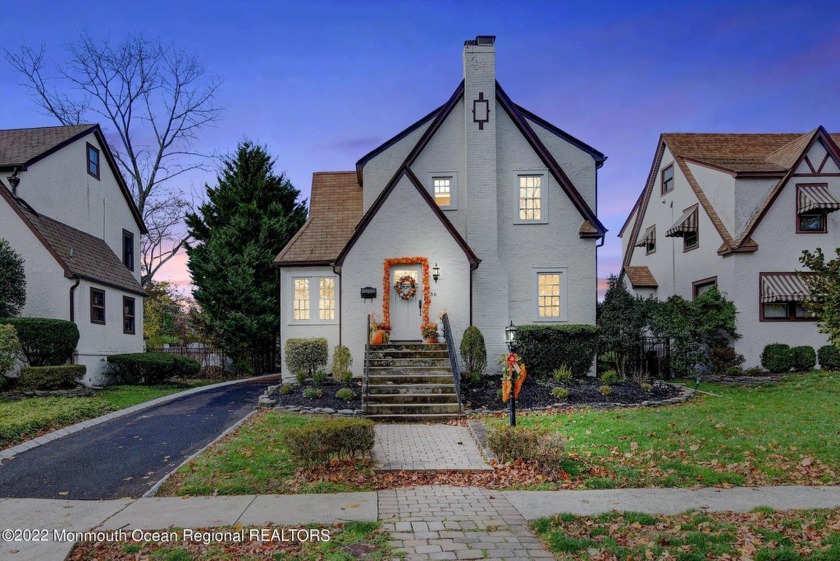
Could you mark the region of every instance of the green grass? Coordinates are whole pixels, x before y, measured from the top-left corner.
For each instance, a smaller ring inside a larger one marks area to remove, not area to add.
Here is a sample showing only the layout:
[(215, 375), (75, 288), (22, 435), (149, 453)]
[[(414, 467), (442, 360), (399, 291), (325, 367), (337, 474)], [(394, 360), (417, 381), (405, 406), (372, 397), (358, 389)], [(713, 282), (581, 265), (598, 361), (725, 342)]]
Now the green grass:
[[(294, 478), (296, 469), (302, 467), (291, 460), (282, 435), (284, 429), (322, 422), (324, 417), (283, 414), (273, 411), (267, 411), (250, 419), (231, 435), (209, 449), (189, 464), (184, 466), (170, 478), (160, 491), (158, 495), (213, 495), (312, 493), (325, 493), (367, 490), (367, 486), (354, 483), (341, 475), (322, 481), (300, 481)], [(358, 473), (369, 473), (369, 467), (360, 465), (353, 469)]]
[[(590, 468), (572, 476), (581, 486), (592, 488), (635, 487), (681, 487), (699, 485), (733, 486), (750, 484), (837, 483), (840, 479), (840, 446), (829, 445), (840, 437), (837, 420), (840, 416), (840, 373), (813, 372), (788, 376), (779, 385), (750, 388), (703, 385), (699, 388), (719, 396), (702, 395), (683, 405), (657, 408), (637, 408), (607, 411), (584, 411), (552, 415), (541, 413), (521, 415), (517, 422), (522, 426), (542, 425), (566, 436), (568, 452)], [(504, 419), (489, 420), (490, 425), (504, 423)]]
[(704, 560), (724, 557), (735, 559), (749, 557), (766, 561), (798, 561), (808, 559), (823, 561), (840, 559), (840, 533), (836, 530), (840, 521), (840, 509), (828, 510), (774, 512), (763, 509), (749, 513), (705, 513), (691, 511), (675, 516), (656, 516), (630, 512), (584, 517), (561, 515), (533, 521), (532, 527), (559, 561), (598, 558), (625, 560), (653, 559)]
[(188, 385), (132, 386), (114, 386), (99, 392), (93, 397), (70, 398), (66, 397), (35, 397), (14, 401), (0, 397), (0, 449), (6, 448), (53, 430), (167, 395), (189, 389), (193, 384)]

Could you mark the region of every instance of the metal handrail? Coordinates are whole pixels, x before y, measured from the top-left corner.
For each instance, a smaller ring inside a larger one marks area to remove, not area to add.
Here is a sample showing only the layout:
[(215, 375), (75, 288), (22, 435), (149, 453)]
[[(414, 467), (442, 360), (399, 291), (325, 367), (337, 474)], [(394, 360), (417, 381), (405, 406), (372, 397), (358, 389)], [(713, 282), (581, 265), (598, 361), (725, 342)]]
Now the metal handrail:
[(367, 413), (369, 397), (369, 355), (371, 335), (371, 326), (372, 318), (370, 313), (367, 317), (365, 351), (364, 362), (363, 379), (362, 402), (362, 407), (363, 413)]
[(448, 314), (443, 314), (441, 318), (444, 330), (444, 335), (450, 360), (454, 383), (458, 400), (459, 412), (463, 414), (463, 408), (461, 392), (461, 373), (454, 342), (454, 338), (450, 326)]

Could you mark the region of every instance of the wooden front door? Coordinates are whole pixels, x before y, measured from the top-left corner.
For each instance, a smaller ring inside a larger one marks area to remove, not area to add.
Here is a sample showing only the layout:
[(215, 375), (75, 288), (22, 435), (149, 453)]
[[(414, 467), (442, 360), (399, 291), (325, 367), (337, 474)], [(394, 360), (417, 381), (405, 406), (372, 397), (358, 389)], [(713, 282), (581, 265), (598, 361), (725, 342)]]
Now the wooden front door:
[[(422, 297), (423, 291), (421, 269), (421, 265), (396, 265), (391, 268), (390, 297), (391, 341), (421, 341), (421, 333), (420, 328), (422, 320)], [(410, 300), (403, 300), (398, 294), (395, 284), (403, 276), (411, 276), (416, 282), (416, 293)]]

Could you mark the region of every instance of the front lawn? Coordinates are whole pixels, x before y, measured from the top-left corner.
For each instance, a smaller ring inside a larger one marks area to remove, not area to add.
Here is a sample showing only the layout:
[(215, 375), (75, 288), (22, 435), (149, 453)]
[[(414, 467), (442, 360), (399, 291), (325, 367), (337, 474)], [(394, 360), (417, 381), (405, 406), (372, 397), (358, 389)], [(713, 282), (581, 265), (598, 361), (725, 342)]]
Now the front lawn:
[(783, 560), (788, 561), (804, 560), (825, 561), (840, 559), (840, 510), (823, 510), (776, 512), (766, 508), (759, 508), (749, 513), (708, 513), (692, 511), (676, 516), (651, 515), (631, 512), (613, 512), (595, 516), (560, 515), (534, 521), (532, 526), (558, 560), (612, 559), (617, 560), (670, 559), (686, 560), (725, 559), (753, 559), (757, 561)]
[[(261, 542), (251, 537), (251, 528), (234, 527), (201, 529), (184, 539), (182, 531), (171, 529), (164, 532), (177, 532), (177, 538), (171, 542), (146, 542), (120, 541), (76, 544), (68, 559), (72, 561), (92, 561), (106, 559), (119, 559), (173, 561), (214, 561), (225, 559), (244, 561), (261, 561), (266, 559), (314, 561), (327, 559), (331, 561), (352, 561), (358, 559), (373, 561), (395, 558), (388, 543), (389, 534), (381, 530), (379, 522), (347, 522), (342, 525), (329, 527), (311, 526), (302, 530), (323, 538), (322, 532), (329, 532), (329, 541), (315, 539), (308, 541), (289, 539), (291, 529), (267, 526), (252, 529), (257, 532), (267, 530), (269, 539)], [(233, 532), (243, 533), (244, 539), (240, 543), (206, 538), (220, 536)], [(196, 532), (203, 532), (196, 538)]]
[(0, 396), (0, 450), (69, 425), (187, 389), (196, 384), (185, 385), (137, 386), (114, 386), (102, 391), (91, 397), (34, 397), (13, 401)]
[(283, 430), (323, 421), (325, 417), (284, 414), (273, 411), (266, 411), (258, 414), (197, 458), (177, 471), (162, 487), (158, 495), (216, 495), (312, 493), (326, 493), (370, 490), (372, 472), (369, 466), (361, 460), (348, 464), (344, 462), (331, 473), (323, 472), (324, 477), (309, 481), (295, 476), (302, 467), (291, 460), (282, 436)]
[[(699, 388), (718, 395), (701, 395), (686, 404), (672, 407), (623, 409), (606, 411), (576, 411), (558, 414), (534, 413), (519, 416), (518, 423), (522, 426), (540, 425), (561, 433), (566, 439), (571, 458), (567, 464), (572, 486), (594, 488), (637, 487), (678, 487), (728, 485), (840, 484), (840, 410), (840, 373), (813, 372), (788, 376), (779, 385), (749, 388), (704, 384)], [(505, 423), (506, 417), (488, 419), (489, 425)]]

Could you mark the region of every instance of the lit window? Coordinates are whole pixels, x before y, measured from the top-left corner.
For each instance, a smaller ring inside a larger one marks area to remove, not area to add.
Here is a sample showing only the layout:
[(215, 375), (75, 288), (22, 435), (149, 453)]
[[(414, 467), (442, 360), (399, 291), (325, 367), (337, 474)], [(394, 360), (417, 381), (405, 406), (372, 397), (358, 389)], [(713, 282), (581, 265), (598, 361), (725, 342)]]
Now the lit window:
[(542, 175), (523, 175), (519, 177), (519, 220), (542, 220)]
[(557, 318), (561, 316), (560, 303), (560, 273), (538, 273), (538, 314), (540, 318)]
[(293, 316), (293, 320), (309, 320), (310, 316), (310, 306), (309, 279), (294, 279), (294, 293)]
[(102, 324), (106, 324), (105, 295), (105, 291), (100, 289), (92, 288), (90, 290), (90, 319), (91, 323)]
[(100, 171), (99, 150), (90, 144), (87, 144), (87, 170), (88, 174), (98, 179), (100, 178)]
[(335, 320), (335, 278), (321, 278), (319, 282), (319, 320)]
[(435, 200), (439, 207), (448, 207), (452, 206), (452, 177), (433, 177), (434, 196)]
[(662, 175), (662, 180), (661, 191), (663, 195), (672, 191), (674, 187), (674, 172), (673, 163), (663, 170)]
[(123, 314), (124, 334), (135, 334), (135, 298), (123, 297)]

